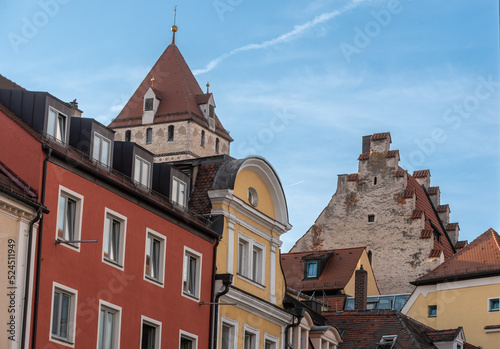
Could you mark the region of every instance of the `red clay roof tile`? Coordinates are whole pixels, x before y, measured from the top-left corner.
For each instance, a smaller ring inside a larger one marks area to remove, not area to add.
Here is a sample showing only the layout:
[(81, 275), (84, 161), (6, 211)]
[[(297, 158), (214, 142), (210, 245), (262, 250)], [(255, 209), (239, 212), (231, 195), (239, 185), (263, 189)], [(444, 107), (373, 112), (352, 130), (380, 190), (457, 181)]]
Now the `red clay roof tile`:
[(433, 230), (429, 230), (423, 229), (425, 230), (422, 230), (420, 238), (423, 239), (431, 238), (432, 236)]
[(347, 181), (357, 181), (358, 179), (358, 173), (353, 173), (355, 174), (349, 174), (347, 177)]
[(369, 158), (369, 153), (363, 153), (359, 155), (358, 160), (363, 161), (368, 160)]
[(455, 243), (455, 247), (458, 251), (459, 250), (467, 246), (468, 245), (468, 241), (466, 240), (462, 241), (457, 241), (456, 245)]
[(440, 213), (451, 212), (448, 204), (444, 204), (446, 205), (439, 205), (436, 209), (438, 213)]
[(428, 194), (431, 195), (436, 195), (438, 194), (440, 190), (439, 191), (439, 186), (434, 186), (436, 187), (429, 187), (428, 190)]
[(404, 177), (407, 173), (406, 171), (401, 168), (400, 168), (395, 172), (394, 177)]
[(389, 132), (384, 132), (386, 133), (377, 133), (373, 134), (370, 138), (371, 141), (384, 140), (391, 137)]
[(219, 162), (203, 164), (199, 165), (198, 173), (196, 179), (195, 185), (189, 200), (189, 209), (199, 214), (207, 214), (211, 212), (211, 202), (208, 196), (208, 192), (212, 187), (213, 182), (218, 170), (222, 166), (223, 162)]
[(430, 176), (430, 170), (426, 169), (427, 170), (422, 170), (414, 171), (412, 176), (415, 178), (425, 178)]
[(396, 156), (399, 160), (399, 150), (391, 150), (387, 152), (386, 158), (396, 158)]
[(449, 231), (454, 231), (458, 229), (459, 229), (459, 224), (457, 223), (449, 223), (448, 225), (447, 223), (446, 230)]
[(424, 213), (424, 211), (422, 210), (416, 210), (418, 209), (414, 210), (411, 216), (412, 221), (414, 219), (418, 219), (422, 218), (422, 217)]
[(402, 197), (405, 198), (413, 198), (415, 195), (415, 190), (405, 190)]
[(432, 249), (429, 255), (430, 258), (434, 258), (442, 256), (441, 255), (441, 253), (442, 251), (438, 249)]

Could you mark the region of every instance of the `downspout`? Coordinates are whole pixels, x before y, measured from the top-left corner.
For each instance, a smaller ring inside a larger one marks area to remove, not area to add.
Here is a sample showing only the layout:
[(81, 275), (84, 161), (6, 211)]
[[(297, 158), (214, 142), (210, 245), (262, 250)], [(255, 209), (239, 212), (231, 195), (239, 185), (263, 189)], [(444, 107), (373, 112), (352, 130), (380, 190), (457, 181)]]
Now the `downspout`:
[[(216, 260), (217, 248), (220, 241), (219, 237), (214, 244), (213, 253), (212, 283), (211, 302), (214, 302), (215, 297), (214, 296), (215, 287), (216, 265)], [(211, 306), (210, 311), (210, 325), (209, 330), (210, 328), (209, 337), (209, 345), (211, 349), (215, 348), (213, 347), (212, 338), (214, 338), (214, 330), (215, 322), (214, 318), (216, 305), (215, 304)]]
[(37, 212), (36, 217), (29, 223), (28, 240), (27, 256), (26, 261), (25, 284), (24, 294), (23, 311), (22, 330), (20, 346), (21, 349), (25, 347), (24, 342), (25, 344), (26, 330), (26, 322), (29, 299), (28, 294), (29, 296), (30, 275), (32, 242), (33, 238), (32, 236), (33, 232), (33, 227), (36, 222), (41, 218), (42, 212), (42, 207), (41, 205)]
[[(44, 218), (42, 215), (40, 222), (38, 231), (37, 248), (36, 275), (35, 294), (32, 337), (31, 344), (31, 349), (36, 349), (37, 326), (38, 322), (38, 316), (39, 294), (40, 282), (41, 260), (42, 248), (43, 226)], [(42, 189), (41, 192), (41, 205), (45, 205), (45, 197), (47, 174), (47, 164), (53, 150), (48, 146), (42, 143), (42, 149), (46, 154), (43, 165)]]
[(233, 274), (220, 274), (216, 275), (217, 279), (222, 280), (223, 286), (226, 287), (222, 291), (217, 293), (214, 299), (213, 310), (214, 308), (213, 326), (212, 324), (213, 330), (211, 341), (212, 349), (216, 349), (217, 345), (218, 319), (219, 309), (219, 301), (222, 296), (228, 293), (233, 280)]

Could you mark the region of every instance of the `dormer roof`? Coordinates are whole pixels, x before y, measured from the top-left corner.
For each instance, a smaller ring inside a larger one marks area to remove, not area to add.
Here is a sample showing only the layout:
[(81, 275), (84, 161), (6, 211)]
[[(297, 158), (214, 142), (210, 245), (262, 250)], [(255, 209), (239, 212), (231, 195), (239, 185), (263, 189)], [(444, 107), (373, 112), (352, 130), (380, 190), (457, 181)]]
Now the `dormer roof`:
[[(116, 118), (111, 122), (110, 127), (114, 128), (136, 126), (141, 125), (143, 112), (143, 99), (144, 95), (149, 88), (153, 87), (156, 96), (162, 100), (159, 106), (154, 119), (154, 123), (161, 123), (185, 120), (190, 120), (207, 127), (209, 126), (201, 111), (199, 105), (200, 98), (209, 99), (211, 95), (203, 92), (176, 45), (172, 43), (168, 46)], [(232, 139), (222, 125), (215, 114), (215, 132), (223, 138), (232, 141)]]

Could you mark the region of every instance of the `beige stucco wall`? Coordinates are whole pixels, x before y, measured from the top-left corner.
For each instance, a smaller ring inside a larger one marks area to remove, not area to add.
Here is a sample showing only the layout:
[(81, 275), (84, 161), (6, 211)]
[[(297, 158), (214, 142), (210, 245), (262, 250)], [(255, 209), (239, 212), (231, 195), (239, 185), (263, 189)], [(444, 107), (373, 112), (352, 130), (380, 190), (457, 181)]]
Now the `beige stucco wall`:
[[(484, 327), (490, 325), (500, 325), (500, 312), (488, 312), (488, 299), (494, 297), (500, 297), (500, 277), (495, 277), (448, 283), (436, 285), (418, 287), (415, 291), (418, 295), (406, 314), (410, 317), (431, 327), (440, 330), (454, 328), (462, 326), (465, 334), (466, 340), (473, 345), (480, 346), (484, 349), (491, 349), (498, 348), (500, 344), (500, 332), (486, 333)], [(437, 317), (428, 317), (428, 309), (429, 305), (437, 305)], [(407, 310), (403, 308), (404, 313)]]

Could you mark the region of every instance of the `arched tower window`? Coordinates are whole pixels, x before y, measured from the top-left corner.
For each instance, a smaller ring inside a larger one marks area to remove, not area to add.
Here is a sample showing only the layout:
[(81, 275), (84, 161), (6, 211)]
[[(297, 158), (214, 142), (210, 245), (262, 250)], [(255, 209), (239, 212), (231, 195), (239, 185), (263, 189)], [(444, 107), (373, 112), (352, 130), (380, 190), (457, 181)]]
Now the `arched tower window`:
[(215, 147), (215, 153), (218, 154), (219, 154), (219, 140), (220, 139), (216, 138)]
[(204, 147), (205, 145), (205, 132), (206, 131), (202, 130), (201, 135), (201, 146)]
[(172, 125), (168, 126), (168, 136), (167, 140), (170, 141), (174, 141), (174, 127), (175, 126)]
[(131, 131), (129, 130), (128, 129), (125, 133), (125, 140), (126, 142), (130, 142), (131, 140)]
[(151, 144), (152, 142), (152, 128), (147, 128), (146, 133), (146, 144)]

